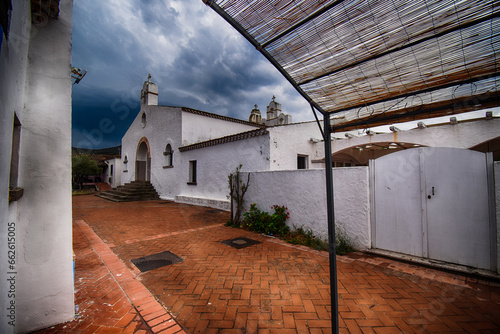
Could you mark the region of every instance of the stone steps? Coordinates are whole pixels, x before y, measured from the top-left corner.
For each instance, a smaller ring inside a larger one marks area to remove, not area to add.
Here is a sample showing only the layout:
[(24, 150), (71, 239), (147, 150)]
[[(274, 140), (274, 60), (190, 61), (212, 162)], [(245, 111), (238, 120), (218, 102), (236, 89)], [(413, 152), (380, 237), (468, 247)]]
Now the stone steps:
[(142, 201), (159, 199), (159, 196), (154, 187), (149, 181), (131, 181), (133, 182), (114, 188), (114, 189), (96, 194), (96, 196), (112, 201), (117, 202)]

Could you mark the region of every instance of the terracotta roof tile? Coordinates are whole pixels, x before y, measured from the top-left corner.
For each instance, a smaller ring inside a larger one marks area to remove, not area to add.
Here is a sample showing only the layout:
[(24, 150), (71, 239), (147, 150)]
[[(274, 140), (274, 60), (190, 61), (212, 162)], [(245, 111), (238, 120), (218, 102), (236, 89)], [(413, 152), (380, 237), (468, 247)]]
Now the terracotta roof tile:
[(263, 128), (265, 128), (265, 125), (246, 121), (226, 116), (216, 114), (198, 110), (185, 107), (182, 107), (182, 111), (200, 115), (213, 118), (219, 119), (236, 123), (248, 125)]
[(180, 152), (182, 152), (213, 146), (226, 143), (233, 142), (259, 136), (265, 135), (269, 133), (266, 129), (258, 129), (227, 136), (206, 141), (184, 146), (178, 148)]

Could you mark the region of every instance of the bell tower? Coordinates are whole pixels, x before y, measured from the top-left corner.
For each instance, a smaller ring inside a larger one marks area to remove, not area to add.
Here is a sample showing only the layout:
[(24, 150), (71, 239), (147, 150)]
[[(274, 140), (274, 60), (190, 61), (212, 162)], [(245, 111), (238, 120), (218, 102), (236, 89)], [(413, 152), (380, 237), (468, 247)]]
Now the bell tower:
[(273, 94), (272, 100), (268, 106), (267, 109), (267, 120), (273, 119), (278, 117), (281, 113), (281, 104), (275, 101), (275, 97), (276, 98)]
[(148, 80), (144, 82), (143, 87), (141, 91), (141, 105), (158, 105), (158, 89), (157, 85), (151, 82), (151, 74), (148, 74)]
[(262, 122), (262, 117), (259, 109), (258, 108), (257, 104), (255, 104), (254, 108), (251, 112), (249, 119), (249, 123), (250, 122), (261, 124)]

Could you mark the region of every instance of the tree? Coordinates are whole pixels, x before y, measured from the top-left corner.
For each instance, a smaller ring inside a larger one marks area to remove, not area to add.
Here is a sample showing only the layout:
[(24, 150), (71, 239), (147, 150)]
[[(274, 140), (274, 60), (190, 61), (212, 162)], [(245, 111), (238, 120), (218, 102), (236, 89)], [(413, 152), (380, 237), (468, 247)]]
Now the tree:
[[(250, 179), (250, 175), (248, 172), (247, 180), (247, 184), (243, 183), (240, 179), (240, 172), (242, 165), (240, 164), (236, 169), (235, 173), (228, 174), (228, 180), (230, 192), (229, 197), (231, 201), (231, 216), (230, 225), (239, 227), (241, 223), (241, 212), (243, 208), (244, 196), (248, 188)], [(233, 213), (234, 210), (233, 205), (234, 201), (236, 204), (236, 211), (237, 212)]]
[(72, 171), (73, 179), (78, 185), (81, 190), (83, 183), (84, 179), (90, 176), (95, 176), (101, 174), (101, 169), (94, 160), (91, 159), (89, 155), (83, 154), (79, 154), (81, 155), (76, 155), (72, 157)]

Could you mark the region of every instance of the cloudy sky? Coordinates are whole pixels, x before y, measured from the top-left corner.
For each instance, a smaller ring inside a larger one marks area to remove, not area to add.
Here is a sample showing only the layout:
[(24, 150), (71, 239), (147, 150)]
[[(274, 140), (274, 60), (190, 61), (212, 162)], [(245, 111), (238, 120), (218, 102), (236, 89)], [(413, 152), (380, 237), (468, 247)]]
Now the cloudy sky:
[(256, 103), (263, 114), (273, 95), (281, 104), (284, 112), (292, 114), (293, 122), (311, 120), (313, 116), (306, 102), (266, 59), (221, 18), (200, 0), (74, 0), (72, 66), (88, 70), (82, 82), (73, 86), (73, 147), (101, 148), (119, 145), (121, 138), (139, 111), (140, 88), (150, 72), (159, 89), (159, 105), (184, 106), (246, 120)]

